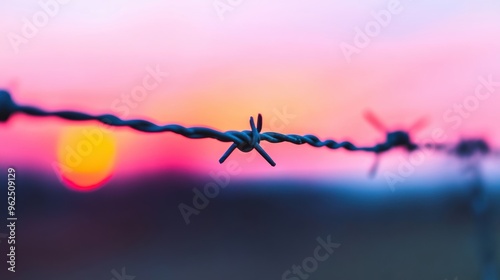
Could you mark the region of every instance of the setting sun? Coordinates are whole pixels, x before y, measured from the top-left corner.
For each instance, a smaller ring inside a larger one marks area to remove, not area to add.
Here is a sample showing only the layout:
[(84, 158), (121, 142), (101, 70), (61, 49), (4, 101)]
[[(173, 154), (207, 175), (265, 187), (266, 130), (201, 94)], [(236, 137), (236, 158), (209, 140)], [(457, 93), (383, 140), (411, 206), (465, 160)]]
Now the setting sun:
[(59, 137), (57, 152), (57, 156), (60, 167), (60, 174), (62, 179), (70, 188), (81, 191), (88, 191), (93, 190), (103, 185), (111, 176), (115, 162), (116, 149), (115, 140), (112, 134), (97, 126), (71, 126), (63, 131)]

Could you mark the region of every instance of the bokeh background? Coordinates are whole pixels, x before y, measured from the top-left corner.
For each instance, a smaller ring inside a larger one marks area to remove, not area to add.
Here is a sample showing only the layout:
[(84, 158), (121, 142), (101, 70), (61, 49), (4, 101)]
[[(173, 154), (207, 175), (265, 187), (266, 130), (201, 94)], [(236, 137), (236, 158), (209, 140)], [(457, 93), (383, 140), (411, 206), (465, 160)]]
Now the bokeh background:
[[(371, 126), (362, 116), (367, 109), (376, 113), (389, 129), (406, 129), (422, 117), (430, 124), (412, 135), (418, 140), (428, 140), (437, 128), (445, 133), (440, 142), (454, 144), (463, 137), (482, 137), (493, 147), (500, 147), (499, 113), (500, 82), (500, 4), (496, 1), (294, 1), (161, 1), (75, 0), (63, 2), (47, 1), (0, 2), (0, 86), (10, 91), (16, 103), (39, 106), (48, 110), (78, 110), (95, 114), (112, 113), (127, 119), (142, 118), (161, 124), (175, 123), (187, 126), (206, 126), (222, 130), (248, 130), (248, 117), (263, 113), (265, 131), (316, 135), (322, 139), (348, 140), (365, 147), (384, 141), (385, 135)], [(261, 144), (278, 164), (271, 168), (261, 157), (237, 151), (229, 158), (238, 171), (214, 199), (187, 226), (179, 210), (179, 203), (192, 204), (193, 188), (201, 189), (215, 180), (212, 175), (227, 171), (228, 165), (219, 165), (218, 159), (230, 145), (212, 140), (190, 140), (174, 134), (145, 134), (126, 128), (110, 129), (93, 122), (73, 123), (53, 118), (39, 119), (18, 114), (0, 125), (0, 170), (15, 166), (18, 176), (19, 238), (19, 279), (115, 279), (110, 270), (124, 268), (138, 279), (281, 279), (283, 272), (312, 254), (318, 236), (331, 235), (341, 246), (326, 262), (322, 263), (309, 279), (481, 279), (479, 240), (471, 204), (471, 181), (464, 173), (464, 163), (445, 153), (429, 153), (402, 181), (391, 187), (387, 180), (387, 171), (395, 174), (409, 155), (403, 151), (392, 151), (382, 157), (378, 177), (370, 179), (367, 174), (375, 155), (284, 144)], [(481, 162), (483, 185), (488, 200), (491, 230), (498, 253), (500, 230), (498, 210), (500, 176), (498, 158), (486, 158)], [(396, 10), (378, 32), (362, 45), (358, 29), (365, 30), (378, 17), (390, 10)], [(487, 98), (472, 101), (480, 85)], [(488, 92), (483, 79), (495, 81)], [(358, 51), (346, 55), (347, 43)], [(6, 243), (0, 243), (3, 261)]]

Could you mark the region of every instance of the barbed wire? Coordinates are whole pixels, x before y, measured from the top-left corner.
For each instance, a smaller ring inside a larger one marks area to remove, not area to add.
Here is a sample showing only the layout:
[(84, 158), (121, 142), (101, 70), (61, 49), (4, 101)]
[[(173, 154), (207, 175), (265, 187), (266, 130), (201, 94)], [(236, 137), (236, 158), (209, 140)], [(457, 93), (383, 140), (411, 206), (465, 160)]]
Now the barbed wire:
[[(440, 150), (446, 150), (465, 157), (469, 155), (480, 153), (486, 154), (490, 152), (489, 146), (483, 141), (470, 141), (462, 143), (449, 150), (449, 145), (437, 144), (428, 144), (420, 146), (413, 142), (410, 137), (409, 132), (401, 130), (386, 133), (386, 141), (370, 147), (360, 147), (348, 141), (337, 142), (331, 139), (321, 140), (315, 135), (284, 134), (276, 132), (261, 132), (263, 120), (261, 113), (258, 116), (256, 125), (253, 117), (250, 117), (250, 130), (236, 131), (231, 130), (223, 132), (207, 127), (186, 127), (176, 124), (158, 125), (146, 120), (139, 119), (125, 120), (111, 114), (93, 115), (75, 111), (47, 111), (36, 107), (16, 104), (7, 90), (0, 90), (0, 122), (7, 122), (12, 115), (19, 113), (39, 117), (48, 117), (53, 116), (72, 121), (98, 121), (107, 125), (119, 127), (126, 126), (141, 132), (152, 133), (170, 132), (192, 139), (202, 139), (209, 138), (224, 142), (232, 142), (232, 144), (219, 160), (222, 164), (236, 148), (245, 153), (255, 149), (271, 166), (277, 165), (262, 147), (259, 142), (264, 141), (272, 143), (279, 143), (286, 142), (298, 145), (307, 144), (314, 147), (325, 147), (331, 149), (344, 149), (350, 151), (365, 151), (380, 154), (396, 148), (402, 148), (410, 152), (422, 147)], [(379, 129), (384, 127), (371, 113), (367, 118)], [(413, 127), (420, 126), (420, 121)]]

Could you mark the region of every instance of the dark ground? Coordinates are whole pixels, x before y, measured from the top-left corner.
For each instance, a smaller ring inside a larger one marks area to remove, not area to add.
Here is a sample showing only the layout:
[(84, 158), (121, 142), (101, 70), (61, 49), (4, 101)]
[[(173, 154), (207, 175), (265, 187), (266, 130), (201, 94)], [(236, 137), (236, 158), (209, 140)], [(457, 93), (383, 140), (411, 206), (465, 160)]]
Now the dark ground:
[[(192, 206), (193, 187), (200, 189), (211, 179), (180, 173), (114, 180), (100, 190), (88, 193), (78, 193), (65, 189), (55, 178), (45, 178), (35, 173), (24, 172), (17, 182), (17, 260), (15, 277), (6, 271), (7, 245), (4, 238), (0, 245), (1, 279), (122, 280), (111, 273), (115, 269), (119, 274), (124, 266), (127, 275), (135, 276), (135, 280), (158, 279), (281, 279), (284, 272), (312, 255), (317, 245), (317, 236), (326, 239), (330, 234), (333, 242), (342, 244), (306, 279), (379, 279), (388, 280), (437, 279), (479, 279), (480, 270), (477, 235), (466, 185), (450, 188), (445, 185), (421, 189), (409, 188), (392, 192), (387, 188), (358, 187), (347, 181), (330, 182), (307, 180), (291, 180), (233, 181), (198, 214), (191, 216), (191, 223), (186, 225), (179, 211), (179, 203), (185, 203)], [(496, 238), (496, 251), (500, 253), (500, 193), (489, 195), (491, 209), (492, 233)], [(500, 268), (500, 257), (495, 262)], [(2, 210), (6, 206), (2, 198)]]

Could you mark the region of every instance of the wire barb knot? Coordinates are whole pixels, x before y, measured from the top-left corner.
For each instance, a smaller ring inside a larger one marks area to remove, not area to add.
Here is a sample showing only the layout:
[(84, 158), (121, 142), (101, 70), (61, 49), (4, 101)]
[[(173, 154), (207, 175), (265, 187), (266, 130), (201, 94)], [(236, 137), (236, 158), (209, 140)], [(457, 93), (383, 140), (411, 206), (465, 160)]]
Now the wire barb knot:
[(251, 130), (246, 130), (242, 132), (248, 135), (251, 141), (247, 141), (240, 143), (242, 144), (233, 143), (218, 161), (222, 164), (231, 154), (236, 148), (243, 152), (249, 152), (254, 149), (258, 151), (258, 152), (271, 166), (275, 166), (276, 164), (260, 145), (261, 135), (260, 133), (262, 129), (262, 115), (260, 113), (257, 120), (257, 126), (255, 125), (254, 118), (250, 116), (250, 124)]

